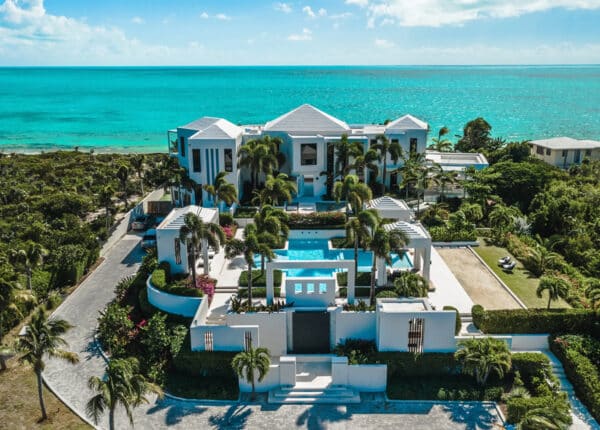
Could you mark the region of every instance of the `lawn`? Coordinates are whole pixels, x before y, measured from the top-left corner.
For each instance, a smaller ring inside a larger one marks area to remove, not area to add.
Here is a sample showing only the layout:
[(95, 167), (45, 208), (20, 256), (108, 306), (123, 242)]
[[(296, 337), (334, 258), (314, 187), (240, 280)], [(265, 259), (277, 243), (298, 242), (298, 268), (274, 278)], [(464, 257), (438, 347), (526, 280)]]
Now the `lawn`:
[[(479, 240), (481, 245), (473, 249), (486, 263), (494, 272), (519, 298), (528, 308), (547, 308), (547, 295), (546, 291), (541, 299), (536, 296), (536, 290), (539, 284), (539, 278), (532, 274), (523, 267), (522, 263), (517, 260), (504, 248), (485, 244), (484, 239)], [(498, 260), (510, 254), (511, 258), (518, 262), (512, 273), (505, 272), (498, 265)], [(563, 299), (556, 302), (552, 302), (551, 307), (570, 307)]]

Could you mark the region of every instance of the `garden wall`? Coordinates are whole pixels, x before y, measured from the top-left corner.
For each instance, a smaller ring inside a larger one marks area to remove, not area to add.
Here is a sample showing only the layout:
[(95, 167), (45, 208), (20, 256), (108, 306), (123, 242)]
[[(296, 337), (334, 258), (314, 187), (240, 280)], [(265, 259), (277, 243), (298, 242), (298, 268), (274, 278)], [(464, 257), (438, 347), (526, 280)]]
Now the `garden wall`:
[(351, 338), (355, 339), (376, 340), (376, 312), (346, 312), (339, 310), (331, 313), (332, 323), (332, 337), (331, 335), (332, 348), (344, 339)]
[(239, 314), (233, 313), (227, 314), (227, 327), (235, 328), (232, 326), (256, 326), (260, 334), (260, 338), (253, 338), (253, 345), (267, 348), (272, 356), (278, 356), (287, 354), (287, 319), (286, 312), (275, 312), (271, 313), (263, 312), (245, 313)]
[(345, 237), (345, 230), (341, 229), (324, 229), (312, 230), (308, 229), (299, 229), (295, 230), (293, 229), (289, 231), (288, 239), (330, 239), (336, 237)]
[(151, 277), (149, 277), (147, 281), (147, 293), (149, 303), (161, 310), (168, 313), (180, 315), (187, 317), (193, 317), (204, 298), (198, 297), (180, 296), (166, 293), (155, 288), (151, 282)]
[(207, 325), (203, 326), (191, 326), (190, 331), (191, 347), (192, 351), (206, 351), (206, 333), (212, 333), (213, 344), (211, 348), (215, 351), (240, 351), (244, 350), (246, 333), (249, 332), (255, 344), (260, 344), (259, 329), (257, 326), (230, 326)]

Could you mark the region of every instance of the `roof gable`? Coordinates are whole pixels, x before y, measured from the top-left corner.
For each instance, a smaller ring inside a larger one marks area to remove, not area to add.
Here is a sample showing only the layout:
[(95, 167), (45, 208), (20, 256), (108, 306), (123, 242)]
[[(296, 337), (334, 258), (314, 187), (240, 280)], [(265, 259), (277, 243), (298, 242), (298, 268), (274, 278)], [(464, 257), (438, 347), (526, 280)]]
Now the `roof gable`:
[(183, 126), (180, 126), (181, 129), (194, 130), (198, 131), (206, 128), (220, 120), (220, 118), (214, 117), (210, 117), (206, 116), (195, 120)]
[(351, 129), (346, 123), (308, 104), (304, 104), (293, 110), (265, 124), (264, 130), (269, 131), (280, 131), (298, 134), (298, 133), (315, 131), (318, 132), (346, 132)]
[(241, 128), (228, 121), (224, 119), (218, 119), (218, 120), (204, 129), (199, 131), (190, 137), (190, 139), (233, 139), (239, 136), (242, 132)]
[(411, 115), (407, 114), (393, 121), (387, 125), (386, 130), (428, 130), (428, 124), (425, 122)]

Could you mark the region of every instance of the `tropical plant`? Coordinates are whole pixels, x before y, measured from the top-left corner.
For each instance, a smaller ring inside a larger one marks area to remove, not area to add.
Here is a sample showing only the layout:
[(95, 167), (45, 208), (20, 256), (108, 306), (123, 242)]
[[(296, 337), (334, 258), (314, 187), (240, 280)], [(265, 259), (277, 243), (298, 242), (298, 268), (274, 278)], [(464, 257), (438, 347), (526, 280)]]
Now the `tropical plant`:
[(350, 205), (354, 214), (358, 214), (362, 210), (364, 203), (365, 203), (372, 198), (372, 193), (369, 187), (365, 184), (359, 181), (358, 175), (347, 175), (343, 181), (336, 181), (334, 185), (333, 194), (337, 203), (343, 200), (347, 201)]
[(402, 148), (397, 140), (390, 141), (384, 134), (380, 134), (375, 137), (375, 142), (371, 145), (371, 149), (373, 149), (377, 151), (379, 155), (379, 159), (383, 161), (383, 190), (385, 191), (386, 187), (387, 173), (387, 164), (388, 154), (395, 165), (402, 155)]
[(428, 293), (428, 285), (426, 279), (415, 273), (404, 272), (394, 280), (395, 290), (398, 296), (405, 297), (426, 297)]
[(548, 303), (547, 308), (550, 309), (551, 301), (556, 301), (560, 298), (566, 299), (569, 293), (570, 286), (564, 279), (551, 276), (542, 276), (538, 287), (536, 290), (536, 294), (538, 298), (542, 298), (544, 290), (548, 292)]
[(6, 331), (4, 321), (7, 313), (11, 313), (19, 318), (23, 318), (23, 315), (19, 304), (27, 302), (31, 303), (35, 302), (35, 298), (31, 291), (24, 291), (16, 281), (4, 279), (0, 277), (0, 340), (4, 336)]
[(492, 372), (496, 373), (499, 378), (503, 378), (505, 374), (510, 370), (512, 365), (511, 356), (508, 346), (505, 341), (488, 337), (477, 339), (472, 339), (462, 340), (458, 342), (458, 349), (455, 354), (455, 358), (461, 363), (462, 373), (469, 375), (474, 376), (479, 385), (484, 386), (489, 376)]
[(555, 402), (551, 405), (547, 405), (527, 410), (521, 420), (516, 427), (519, 430), (537, 430), (541, 429), (548, 430), (565, 430), (569, 428), (572, 423), (572, 420), (568, 403), (563, 401), (564, 402)]
[(72, 327), (66, 320), (52, 318), (47, 319), (44, 312), (41, 308), (32, 314), (30, 322), (27, 326), (24, 335), (20, 337), (17, 343), (17, 350), (23, 354), (19, 358), (19, 362), (26, 363), (31, 366), (36, 376), (38, 389), (38, 395), (42, 416), (42, 420), (47, 420), (47, 415), (43, 394), (43, 388), (42, 373), (45, 368), (45, 357), (59, 358), (73, 364), (79, 361), (77, 354), (60, 348), (67, 345), (66, 341), (61, 337)]
[(119, 166), (116, 172), (116, 176), (120, 183), (123, 197), (123, 201), (126, 209), (128, 202), (128, 191), (127, 187), (128, 183), (130, 169), (128, 165), (123, 163), (119, 165)]
[(347, 134), (342, 134), (339, 141), (335, 142), (336, 175), (344, 175), (347, 173), (347, 169), (350, 163), (350, 159), (362, 155), (363, 151), (363, 147), (361, 142), (353, 140), (353, 141), (348, 140)]
[[(273, 147), (259, 139), (253, 139), (241, 146), (238, 153), (239, 161), (239, 166), (250, 168), (251, 183), (252, 189), (256, 189), (260, 173), (272, 174), (279, 166), (277, 155), (273, 153)], [(270, 143), (275, 140), (270, 139)]]
[(458, 172), (454, 171), (445, 171), (441, 169), (436, 172), (434, 177), (435, 181), (440, 187), (440, 197), (443, 202), (445, 199), (445, 192), (448, 186), (454, 185), (458, 183)]
[(352, 163), (347, 166), (345, 174), (353, 170), (358, 177), (363, 178), (365, 169), (369, 170), (373, 175), (376, 178), (379, 172), (379, 168), (378, 164), (379, 160), (379, 155), (375, 149), (369, 149), (364, 153), (355, 156)]
[(225, 242), (226, 238), (224, 233), (218, 224), (212, 223), (206, 223), (197, 215), (193, 213), (187, 213), (184, 218), (184, 223), (180, 228), (179, 240), (185, 244), (191, 258), (188, 258), (188, 263), (191, 268), (194, 282), (196, 278), (196, 252), (201, 246), (203, 254), (203, 264), (204, 274), (209, 274), (209, 262), (208, 247), (210, 246), (217, 250), (219, 249), (221, 243)]
[(251, 307), (253, 298), (252, 296), (253, 284), (253, 270), (255, 262), (254, 257), (255, 253), (266, 252), (266, 249), (262, 249), (256, 234), (256, 227), (249, 223), (244, 232), (244, 240), (234, 239), (227, 242), (225, 246), (225, 252), (226, 258), (231, 259), (239, 255), (243, 255), (248, 268), (248, 291), (248, 306)]
[(368, 243), (368, 248), (373, 254), (371, 273), (370, 292), (370, 303), (372, 306), (375, 302), (375, 283), (376, 277), (385, 275), (377, 272), (377, 263), (378, 259), (383, 259), (388, 265), (392, 265), (391, 256), (392, 252), (401, 254), (408, 243), (409, 239), (405, 232), (398, 230), (392, 230), (388, 231), (380, 225), (373, 228), (371, 237)]
[(115, 410), (119, 404), (124, 408), (131, 425), (134, 423), (132, 409), (143, 403), (150, 402), (146, 396), (150, 393), (154, 393), (162, 399), (163, 393), (160, 387), (148, 381), (139, 371), (139, 362), (134, 358), (110, 360), (106, 368), (106, 374), (103, 379), (93, 375), (88, 382), (89, 388), (96, 393), (88, 402), (86, 406), (86, 412), (93, 420), (97, 424), (102, 414), (108, 409), (109, 415), (109, 430), (115, 430)]
[(446, 135), (450, 131), (448, 127), (443, 126), (439, 129), (437, 138), (433, 138), (432, 141), (433, 142), (428, 148), (428, 149), (437, 151), (444, 152), (452, 151), (452, 142), (447, 139), (442, 139), (442, 136)]
[(108, 303), (107, 308), (100, 312), (100, 316), (98, 319), (98, 337), (102, 344), (114, 358), (125, 354), (126, 348), (130, 341), (130, 334), (135, 325), (129, 316), (132, 307), (121, 306), (118, 302)]
[(46, 250), (38, 243), (32, 241), (28, 241), (20, 248), (11, 250), (10, 256), (10, 260), (16, 269), (26, 275), (27, 279), (27, 286), (30, 291), (32, 291), (32, 277), (33, 271), (41, 265), (43, 261), (43, 258), (46, 254)]
[(534, 248), (530, 248), (527, 258), (527, 267), (537, 276), (541, 276), (547, 272), (550, 268), (556, 267), (557, 263), (561, 260), (560, 254), (550, 251), (543, 246), (538, 245)]
[(143, 154), (135, 154), (130, 160), (133, 169), (135, 170), (140, 182), (141, 192), (142, 197), (144, 194), (144, 177), (145, 155)]
[(480, 117), (470, 121), (464, 126), (463, 135), (457, 143), (455, 149), (462, 152), (473, 152), (485, 150), (490, 139), (491, 125), (483, 118)]
[(600, 280), (596, 279), (591, 279), (588, 283), (585, 293), (587, 298), (589, 299), (593, 308), (596, 309), (600, 307)]
[(113, 188), (109, 185), (103, 187), (99, 194), (99, 204), (105, 209), (106, 227), (107, 233), (110, 226), (110, 211), (113, 205), (112, 198), (115, 192)]
[(490, 226), (492, 226), (492, 233), (494, 241), (499, 244), (503, 244), (507, 234), (513, 227), (516, 214), (516, 210), (500, 204), (497, 204), (489, 214), (488, 219)]
[(227, 172), (219, 172), (216, 176), (213, 183), (204, 185), (203, 188), (213, 199), (214, 207), (218, 207), (221, 200), (230, 206), (235, 202), (238, 202), (237, 187), (233, 184), (228, 182), (226, 178), (228, 174)]
[(370, 231), (381, 223), (381, 219), (377, 211), (373, 209), (369, 209), (360, 211), (357, 216), (349, 218), (345, 225), (346, 235), (346, 241), (354, 243), (354, 269), (355, 277), (358, 272), (358, 248), (361, 247), (366, 248), (370, 239)]
[(243, 378), (252, 385), (251, 395), (253, 399), (255, 396), (255, 378), (258, 382), (262, 382), (266, 375), (268, 374), (270, 366), (270, 359), (268, 349), (262, 347), (256, 348), (252, 347), (252, 342), (249, 342), (248, 349), (237, 354), (232, 361), (232, 366), (238, 377)]
[(283, 203), (292, 201), (293, 195), (297, 193), (296, 183), (292, 182), (286, 174), (280, 173), (277, 176), (267, 175), (264, 186), (259, 190), (254, 190), (255, 198), (252, 203), (258, 203), (260, 207), (266, 204), (279, 205)]

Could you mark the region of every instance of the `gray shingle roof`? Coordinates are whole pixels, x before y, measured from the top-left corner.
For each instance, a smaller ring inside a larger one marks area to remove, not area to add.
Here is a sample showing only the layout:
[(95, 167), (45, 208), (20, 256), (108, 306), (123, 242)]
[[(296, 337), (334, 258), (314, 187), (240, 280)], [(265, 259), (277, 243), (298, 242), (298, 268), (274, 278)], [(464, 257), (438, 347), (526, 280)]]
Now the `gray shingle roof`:
[(553, 149), (591, 149), (600, 148), (600, 142), (591, 140), (579, 140), (568, 137), (559, 137), (551, 138), (547, 139), (535, 140), (530, 141), (530, 143), (541, 147)]
[(386, 126), (387, 130), (428, 130), (428, 124), (425, 122), (411, 115), (407, 114), (393, 121)]
[(264, 130), (269, 131), (280, 131), (295, 134), (306, 132), (347, 132), (351, 129), (346, 123), (308, 104), (304, 104), (293, 110), (265, 124)]

